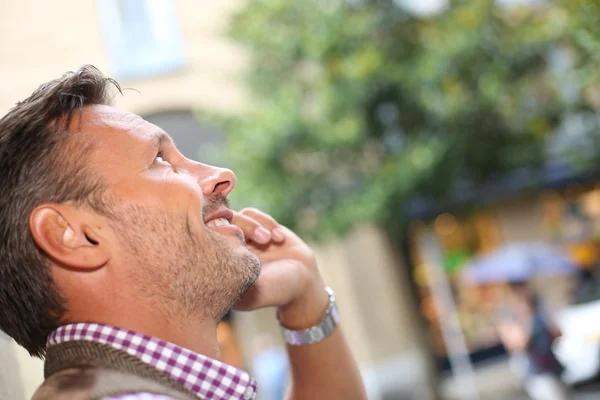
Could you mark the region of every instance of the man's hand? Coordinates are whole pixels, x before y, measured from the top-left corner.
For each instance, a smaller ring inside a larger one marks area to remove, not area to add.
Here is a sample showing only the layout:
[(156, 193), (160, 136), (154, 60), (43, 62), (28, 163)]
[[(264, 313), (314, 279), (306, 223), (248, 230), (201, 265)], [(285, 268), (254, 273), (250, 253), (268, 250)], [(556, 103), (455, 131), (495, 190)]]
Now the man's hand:
[(244, 311), (273, 306), (278, 308), (281, 323), (291, 329), (304, 329), (319, 323), (328, 305), (328, 296), (324, 289), (325, 285), (320, 276), (314, 255), (306, 243), (290, 230), (280, 225), (270, 216), (254, 208), (247, 208), (234, 215), (233, 223), (241, 228), (246, 237), (248, 248), (260, 257), (263, 268), (261, 275), (257, 281), (241, 299), (235, 308)]
[[(233, 223), (239, 226), (245, 234), (249, 248), (257, 254), (263, 264), (261, 276), (242, 298), (236, 307), (240, 310), (252, 310), (263, 307), (274, 306), (278, 308), (280, 323), (289, 329), (298, 330), (310, 328), (318, 324), (324, 317), (329, 301), (325, 287), (318, 270), (316, 260), (311, 250), (299, 237), (266, 214), (256, 209), (245, 209), (234, 216)], [(304, 346), (295, 346), (287, 345), (291, 377), (286, 399), (291, 400), (328, 399), (335, 400), (366, 400), (366, 393), (359, 371), (344, 337), (341, 327), (337, 327), (331, 335), (318, 343)]]

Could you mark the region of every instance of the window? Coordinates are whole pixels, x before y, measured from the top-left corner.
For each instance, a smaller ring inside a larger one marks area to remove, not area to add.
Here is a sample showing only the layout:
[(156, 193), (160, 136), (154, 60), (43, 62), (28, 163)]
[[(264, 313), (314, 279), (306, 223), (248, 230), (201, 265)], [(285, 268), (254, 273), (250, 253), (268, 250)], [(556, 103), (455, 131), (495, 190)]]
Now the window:
[(190, 110), (171, 110), (143, 116), (145, 120), (154, 124), (170, 134), (180, 152), (188, 158), (206, 163), (221, 164), (225, 161), (225, 139), (221, 132), (213, 127), (198, 120), (197, 116)]
[(183, 68), (184, 60), (180, 33), (178, 29), (175, 14), (170, 0), (97, 0), (101, 21), (110, 56), (118, 78), (136, 78), (164, 74)]

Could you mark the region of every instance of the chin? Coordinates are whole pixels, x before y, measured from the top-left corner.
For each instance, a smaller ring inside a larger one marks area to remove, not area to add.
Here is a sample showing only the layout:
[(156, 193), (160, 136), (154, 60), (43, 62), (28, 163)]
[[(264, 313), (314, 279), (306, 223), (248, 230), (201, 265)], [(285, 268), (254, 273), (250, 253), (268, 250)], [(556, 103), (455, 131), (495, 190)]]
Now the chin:
[(259, 277), (262, 270), (262, 264), (258, 256), (252, 252), (250, 250), (246, 249), (247, 258), (245, 260), (248, 270), (251, 271), (251, 275), (253, 278), (252, 283), (254, 283)]
[(261, 273), (262, 269), (262, 264), (260, 260), (257, 255), (246, 249), (245, 255), (242, 258), (241, 266), (244, 270), (239, 272), (241, 272), (243, 276), (244, 287), (241, 292), (246, 292), (256, 281), (259, 277)]
[(262, 265), (258, 257), (253, 253), (248, 250), (237, 260), (238, 269), (235, 273), (239, 274), (234, 278), (237, 280), (237, 288), (229, 293), (234, 295), (225, 301), (227, 301), (227, 307), (221, 310), (221, 313), (217, 320), (221, 319), (232, 309), (233, 309), (247, 291), (252, 287), (259, 277), (262, 269)]

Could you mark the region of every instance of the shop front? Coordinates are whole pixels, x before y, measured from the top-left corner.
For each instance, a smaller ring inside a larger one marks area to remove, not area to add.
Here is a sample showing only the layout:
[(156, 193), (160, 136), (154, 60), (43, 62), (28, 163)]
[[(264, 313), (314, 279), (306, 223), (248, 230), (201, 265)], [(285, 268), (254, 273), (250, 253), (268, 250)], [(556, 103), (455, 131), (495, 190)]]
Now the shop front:
[[(570, 183), (562, 187), (488, 204), (473, 212), (462, 214), (441, 213), (433, 218), (414, 221), (409, 228), (409, 256), (413, 280), (418, 297), (420, 311), (426, 321), (433, 347), (442, 368), (449, 368), (453, 354), (464, 352), (475, 363), (504, 353), (496, 329), (497, 308), (509, 292), (509, 280), (483, 284), (475, 284), (466, 280), (464, 272), (479, 260), (493, 253), (502, 254), (502, 249), (512, 246), (524, 249), (535, 246), (545, 246), (572, 264), (572, 272), (553, 276), (537, 276), (527, 280), (539, 294), (557, 319), (566, 321), (569, 311), (580, 304), (589, 306), (600, 299), (600, 184), (589, 180), (587, 183)], [(449, 304), (440, 287), (448, 287), (453, 305)], [(455, 316), (461, 332), (452, 332), (452, 320)]]

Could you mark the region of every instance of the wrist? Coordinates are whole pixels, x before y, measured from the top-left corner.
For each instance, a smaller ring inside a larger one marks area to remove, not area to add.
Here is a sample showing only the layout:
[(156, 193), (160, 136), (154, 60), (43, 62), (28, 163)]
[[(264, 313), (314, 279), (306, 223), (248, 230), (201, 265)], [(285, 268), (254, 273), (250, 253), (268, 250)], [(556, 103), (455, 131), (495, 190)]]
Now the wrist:
[(319, 278), (310, 283), (298, 298), (294, 300), (290, 303), (277, 309), (278, 316), (280, 324), (287, 329), (296, 330), (308, 329), (320, 323), (324, 317), (329, 306), (329, 296), (325, 289), (325, 283)]

